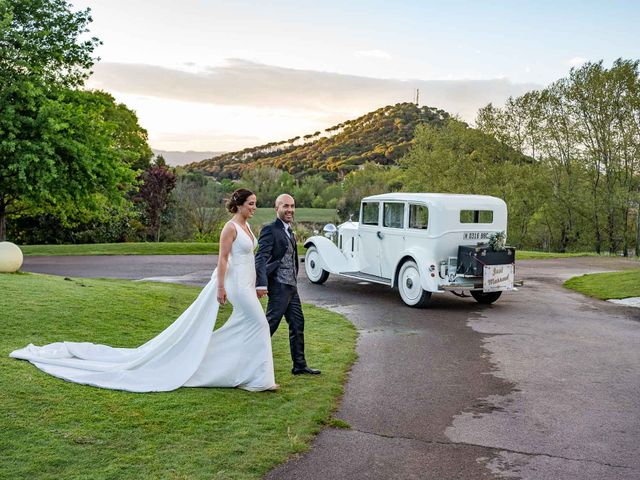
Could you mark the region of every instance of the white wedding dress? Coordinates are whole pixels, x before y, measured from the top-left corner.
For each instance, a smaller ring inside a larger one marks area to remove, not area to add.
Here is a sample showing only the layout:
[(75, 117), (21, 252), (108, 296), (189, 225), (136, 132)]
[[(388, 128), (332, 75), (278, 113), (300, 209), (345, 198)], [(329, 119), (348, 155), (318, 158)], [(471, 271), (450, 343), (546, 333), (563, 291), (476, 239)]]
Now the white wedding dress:
[(60, 342), (40, 347), (31, 345), (11, 353), (11, 357), (27, 360), (46, 373), (73, 382), (111, 389), (139, 392), (170, 391), (180, 387), (236, 387), (251, 391), (260, 391), (273, 388), (275, 384), (272, 352), (269, 326), (255, 290), (255, 268), (253, 251), (257, 243), (254, 235), (250, 237), (238, 224), (231, 222), (236, 228), (237, 234), (230, 253), (225, 280), (226, 295), (233, 307), (232, 314), (222, 327), (212, 332), (217, 316), (219, 306), (216, 295), (217, 285), (216, 270), (198, 297), (176, 321), (154, 338), (137, 348), (117, 348), (90, 343)]

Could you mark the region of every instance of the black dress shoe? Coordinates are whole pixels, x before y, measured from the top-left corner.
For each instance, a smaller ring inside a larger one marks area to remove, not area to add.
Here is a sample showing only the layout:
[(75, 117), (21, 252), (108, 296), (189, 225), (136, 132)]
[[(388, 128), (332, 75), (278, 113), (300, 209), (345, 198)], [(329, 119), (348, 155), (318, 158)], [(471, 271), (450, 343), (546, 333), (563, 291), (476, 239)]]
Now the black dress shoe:
[(296, 375), (305, 374), (317, 375), (321, 373), (321, 371), (316, 369), (313, 369), (309, 367), (297, 368), (294, 367), (292, 370), (292, 374)]

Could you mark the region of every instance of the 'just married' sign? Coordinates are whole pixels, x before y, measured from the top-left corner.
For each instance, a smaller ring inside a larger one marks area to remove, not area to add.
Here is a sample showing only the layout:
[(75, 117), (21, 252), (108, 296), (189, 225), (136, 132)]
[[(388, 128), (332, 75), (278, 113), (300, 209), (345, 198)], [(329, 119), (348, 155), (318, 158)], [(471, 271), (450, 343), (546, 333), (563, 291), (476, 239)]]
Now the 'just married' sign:
[(505, 290), (512, 290), (514, 285), (514, 264), (506, 264), (504, 265), (485, 265), (483, 271), (483, 288), (484, 292), (500, 291)]

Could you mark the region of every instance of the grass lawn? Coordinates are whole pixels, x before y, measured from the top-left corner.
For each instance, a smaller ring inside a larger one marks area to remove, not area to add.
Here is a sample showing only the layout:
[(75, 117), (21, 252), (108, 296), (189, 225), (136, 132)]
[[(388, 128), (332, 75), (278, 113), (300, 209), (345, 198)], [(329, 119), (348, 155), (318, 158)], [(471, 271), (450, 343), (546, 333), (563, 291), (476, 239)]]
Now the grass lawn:
[(640, 297), (640, 269), (617, 272), (590, 274), (572, 278), (565, 282), (564, 286), (589, 296), (604, 300), (611, 299), (619, 299), (633, 297)]
[[(335, 209), (317, 208), (296, 208), (295, 215), (295, 222), (306, 222), (322, 224), (338, 222), (336, 211)], [(251, 225), (259, 226), (273, 221), (276, 217), (274, 208), (268, 207), (269, 208), (260, 207), (256, 212), (250, 221)]]
[(546, 252), (530, 251), (520, 250), (516, 250), (516, 260), (543, 259), (565, 258), (572, 257), (597, 256), (596, 252), (582, 252), (568, 253)]
[(24, 255), (133, 255), (163, 255), (196, 254), (218, 254), (219, 243), (202, 243), (138, 242), (132, 242), (130, 243), (79, 244), (69, 245), (21, 245), (20, 247)]
[[(89, 244), (61, 245), (21, 245), (20, 247), (25, 256), (45, 256), (68, 255), (206, 255), (211, 254), (216, 256), (219, 252), (219, 243), (135, 243), (131, 243)], [(306, 249), (298, 242), (298, 255), (305, 255)]]
[[(9, 358), (9, 352), (30, 343), (43, 344), (61, 340), (90, 341), (125, 347), (139, 346), (165, 328), (195, 299), (200, 289), (186, 286), (113, 280), (76, 279), (30, 274), (0, 274), (0, 405), (0, 476), (4, 479), (140, 479), (153, 478), (176, 479), (257, 479), (293, 454), (307, 450), (310, 440), (325, 425), (341, 426), (341, 421), (331, 418), (347, 372), (355, 358), (356, 330), (340, 315), (305, 305), (307, 353), (311, 365), (324, 371), (319, 377), (292, 376), (286, 324), (274, 335), (273, 346), (277, 382), (282, 386), (279, 392), (252, 393), (236, 389), (184, 388), (165, 393), (139, 394), (106, 390), (69, 383), (42, 373), (29, 363)], [(227, 305), (221, 309), (219, 327), (228, 316), (231, 309)]]

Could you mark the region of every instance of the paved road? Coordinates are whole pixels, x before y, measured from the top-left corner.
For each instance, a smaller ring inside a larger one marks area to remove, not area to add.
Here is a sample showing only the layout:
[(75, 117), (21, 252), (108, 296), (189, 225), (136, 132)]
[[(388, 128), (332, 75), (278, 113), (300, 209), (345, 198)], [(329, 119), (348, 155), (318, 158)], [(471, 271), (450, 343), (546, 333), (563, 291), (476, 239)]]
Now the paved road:
[[(359, 359), (352, 370), (337, 416), (351, 424), (351, 430), (326, 429), (317, 436), (311, 451), (272, 471), (267, 479), (497, 479), (501, 478), (594, 480), (640, 479), (640, 310), (592, 300), (561, 288), (562, 280), (581, 273), (640, 267), (637, 261), (601, 258), (570, 259), (520, 262), (518, 276), (528, 284), (521, 291), (506, 294), (493, 306), (485, 306), (447, 294), (439, 295), (429, 310), (404, 308), (396, 294), (385, 287), (331, 277), (323, 287), (300, 281), (302, 299), (343, 313), (360, 329), (358, 348)], [(216, 258), (191, 256), (145, 257), (26, 257), (24, 270), (65, 275), (163, 279), (201, 285), (209, 276)]]

